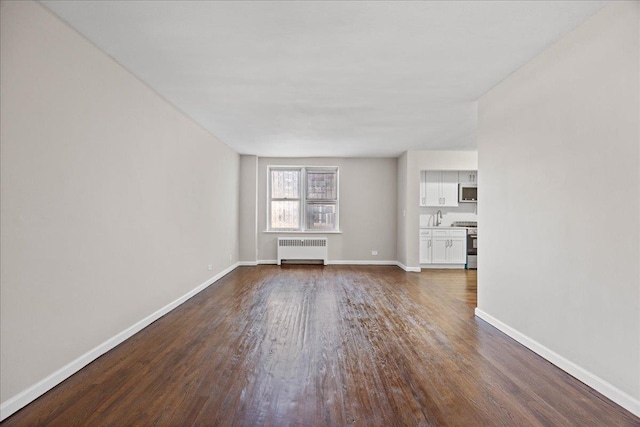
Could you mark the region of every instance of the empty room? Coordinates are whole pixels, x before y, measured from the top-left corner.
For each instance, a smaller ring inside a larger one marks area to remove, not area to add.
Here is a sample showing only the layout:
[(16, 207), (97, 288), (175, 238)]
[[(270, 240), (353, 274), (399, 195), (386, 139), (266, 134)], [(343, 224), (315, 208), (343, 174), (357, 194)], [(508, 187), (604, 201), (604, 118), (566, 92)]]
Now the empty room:
[(0, 426), (640, 426), (640, 1), (0, 1)]

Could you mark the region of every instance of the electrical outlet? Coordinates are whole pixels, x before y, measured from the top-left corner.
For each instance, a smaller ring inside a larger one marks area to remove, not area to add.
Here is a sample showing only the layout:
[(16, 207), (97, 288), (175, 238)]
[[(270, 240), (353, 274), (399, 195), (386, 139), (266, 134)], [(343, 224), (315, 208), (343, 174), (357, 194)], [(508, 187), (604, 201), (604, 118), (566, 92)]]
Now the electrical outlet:
[(376, 256), (378, 255), (378, 251), (374, 250), (372, 250), (371, 253), (372, 255)]
[(211, 271), (212, 269), (212, 264), (208, 264), (207, 267), (208, 271)]
[(229, 253), (229, 260), (232, 261), (233, 260), (232, 255), (233, 254)]

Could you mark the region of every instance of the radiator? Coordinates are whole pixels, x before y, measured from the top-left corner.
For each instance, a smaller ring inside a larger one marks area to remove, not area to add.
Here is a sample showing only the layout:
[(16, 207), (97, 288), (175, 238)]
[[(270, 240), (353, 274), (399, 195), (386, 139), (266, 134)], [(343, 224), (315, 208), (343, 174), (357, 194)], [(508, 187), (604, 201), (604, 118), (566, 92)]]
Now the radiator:
[(325, 266), (327, 263), (327, 238), (278, 238), (277, 259), (277, 264), (280, 265), (283, 260), (322, 260)]

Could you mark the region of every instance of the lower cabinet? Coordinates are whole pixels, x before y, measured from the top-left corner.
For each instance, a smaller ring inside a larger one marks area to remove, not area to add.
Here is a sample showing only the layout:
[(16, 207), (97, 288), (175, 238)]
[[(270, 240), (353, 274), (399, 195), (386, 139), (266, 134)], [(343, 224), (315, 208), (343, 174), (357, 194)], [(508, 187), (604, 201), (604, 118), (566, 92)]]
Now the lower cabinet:
[(466, 229), (464, 237), (451, 237), (448, 252), (447, 254), (449, 263), (462, 264), (466, 264), (467, 259), (466, 238)]
[(432, 229), (420, 229), (420, 264), (466, 264), (466, 229), (430, 228)]
[(449, 242), (450, 240), (448, 236), (437, 236), (432, 239), (433, 240), (432, 263), (441, 264), (448, 263), (448, 254)]
[(425, 229), (420, 230), (420, 264), (432, 263), (432, 243), (431, 230)]

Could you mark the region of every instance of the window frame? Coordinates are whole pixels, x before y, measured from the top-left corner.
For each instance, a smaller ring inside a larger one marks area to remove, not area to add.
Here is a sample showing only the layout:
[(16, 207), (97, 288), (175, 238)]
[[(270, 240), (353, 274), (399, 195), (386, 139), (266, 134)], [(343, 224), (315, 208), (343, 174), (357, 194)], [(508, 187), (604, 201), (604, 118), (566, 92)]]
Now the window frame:
[[(266, 199), (267, 209), (267, 232), (280, 232), (285, 233), (289, 232), (298, 233), (340, 233), (339, 218), (339, 201), (340, 197), (339, 182), (339, 167), (335, 166), (284, 165), (269, 165), (267, 168), (267, 195)], [(272, 170), (300, 171), (300, 199), (283, 198), (272, 198), (271, 188), (272, 184)], [(299, 224), (298, 228), (272, 228), (271, 223), (272, 201), (285, 201), (287, 200), (300, 200)], [(307, 178), (307, 173), (317, 173), (328, 172), (335, 173), (336, 189), (336, 195), (335, 199), (311, 199), (308, 197)], [(307, 226), (307, 207), (313, 204), (335, 204), (335, 223), (333, 229), (309, 229)]]

